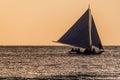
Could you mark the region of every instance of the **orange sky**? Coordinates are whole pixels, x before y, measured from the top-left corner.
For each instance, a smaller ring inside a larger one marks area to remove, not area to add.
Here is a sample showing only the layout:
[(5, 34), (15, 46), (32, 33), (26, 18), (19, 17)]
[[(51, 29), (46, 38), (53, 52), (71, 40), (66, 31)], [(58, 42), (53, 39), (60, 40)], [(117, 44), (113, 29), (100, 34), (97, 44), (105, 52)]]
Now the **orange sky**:
[(0, 0), (0, 45), (59, 45), (56, 43), (51, 42), (54, 40), (58, 40), (76, 21), (86, 10), (88, 8), (88, 4), (92, 5), (91, 6), (92, 13), (101, 39), (104, 46), (105, 45), (120, 45), (120, 8), (120, 0)]

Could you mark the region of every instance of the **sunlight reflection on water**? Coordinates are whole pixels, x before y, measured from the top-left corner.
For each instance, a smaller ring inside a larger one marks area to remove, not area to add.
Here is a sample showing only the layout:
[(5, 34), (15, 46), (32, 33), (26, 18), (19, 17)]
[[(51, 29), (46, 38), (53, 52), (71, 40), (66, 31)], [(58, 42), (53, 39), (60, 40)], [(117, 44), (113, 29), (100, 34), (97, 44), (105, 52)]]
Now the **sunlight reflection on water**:
[(62, 76), (69, 75), (77, 75), (78, 78), (84, 77), (84, 78), (88, 77), (94, 79), (98, 79), (102, 78), (107, 79), (120, 79), (120, 47), (105, 47), (106, 52), (100, 55), (71, 55), (67, 53), (71, 48), (69, 47), (45, 47), (41, 46), (43, 47), (0, 47), (0, 76), (5, 77), (25, 77), (29, 78), (38, 77), (51, 76), (64, 75)]

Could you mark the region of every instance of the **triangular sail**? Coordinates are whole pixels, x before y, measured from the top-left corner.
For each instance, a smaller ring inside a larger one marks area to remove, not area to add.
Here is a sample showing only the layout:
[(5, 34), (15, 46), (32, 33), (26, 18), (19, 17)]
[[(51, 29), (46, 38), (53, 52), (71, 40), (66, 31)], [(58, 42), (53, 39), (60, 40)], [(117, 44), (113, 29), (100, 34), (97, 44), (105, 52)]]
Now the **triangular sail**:
[[(90, 13), (89, 10), (91, 9), (88, 9), (76, 23), (62, 36), (57, 42), (58, 42), (74, 46), (79, 47), (85, 48), (89, 48), (91, 47), (90, 42), (90, 35), (91, 37), (91, 44), (94, 46), (98, 47), (99, 49), (103, 49), (103, 47), (97, 31), (95, 23), (93, 19), (93, 17)], [(90, 25), (89, 21), (90, 22), (89, 20), (91, 20), (91, 31), (90, 29)]]
[(103, 47), (100, 39), (97, 31), (96, 26), (92, 15), (92, 26), (91, 33), (92, 41), (92, 45), (93, 45), (101, 49), (103, 49)]
[(89, 8), (76, 23), (62, 36), (58, 41), (58, 42), (71, 45), (73, 46), (85, 48), (90, 48), (89, 41), (89, 24), (88, 26), (89, 22)]

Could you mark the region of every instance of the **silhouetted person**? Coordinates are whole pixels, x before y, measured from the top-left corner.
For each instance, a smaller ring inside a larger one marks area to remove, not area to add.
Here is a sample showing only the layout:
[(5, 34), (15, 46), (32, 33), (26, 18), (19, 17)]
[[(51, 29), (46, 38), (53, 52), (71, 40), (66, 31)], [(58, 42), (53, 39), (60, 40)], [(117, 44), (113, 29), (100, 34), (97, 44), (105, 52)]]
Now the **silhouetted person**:
[(90, 47), (88, 50), (88, 53), (92, 53), (92, 51)]
[(91, 48), (86, 48), (84, 52), (86, 54), (91, 54), (92, 53)]
[(75, 50), (76, 53), (78, 51), (76, 47)]
[(96, 53), (95, 48), (93, 48), (92, 52), (95, 53)]
[(77, 52), (78, 53), (80, 53), (80, 49), (78, 47)]
[(101, 50), (103, 48), (101, 44), (101, 43), (98, 44), (99, 50)]
[(75, 52), (74, 47), (73, 49), (72, 47), (71, 52)]
[(84, 52), (84, 53), (88, 53), (89, 51), (89, 49), (87, 47)]

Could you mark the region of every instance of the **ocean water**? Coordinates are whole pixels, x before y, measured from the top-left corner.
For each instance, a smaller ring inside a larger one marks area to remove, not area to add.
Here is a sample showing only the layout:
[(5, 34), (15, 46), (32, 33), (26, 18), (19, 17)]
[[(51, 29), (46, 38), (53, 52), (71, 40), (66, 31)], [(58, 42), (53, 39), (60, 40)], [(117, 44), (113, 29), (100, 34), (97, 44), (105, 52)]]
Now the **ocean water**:
[(120, 47), (118, 46), (107, 46), (103, 48), (105, 48), (105, 52), (103, 54), (99, 55), (82, 55), (70, 54), (66, 53), (71, 49), (71, 47), (65, 46), (1, 46), (0, 49), (0, 80), (32, 80), (47, 79), (51, 80), (54, 79), (73, 80), (71, 79), (81, 80), (81, 79), (85, 80), (90, 79), (88, 80), (99, 79), (112, 79), (119, 80), (120, 78)]

